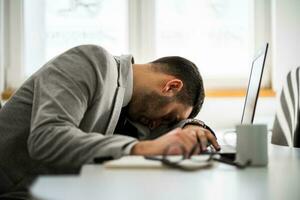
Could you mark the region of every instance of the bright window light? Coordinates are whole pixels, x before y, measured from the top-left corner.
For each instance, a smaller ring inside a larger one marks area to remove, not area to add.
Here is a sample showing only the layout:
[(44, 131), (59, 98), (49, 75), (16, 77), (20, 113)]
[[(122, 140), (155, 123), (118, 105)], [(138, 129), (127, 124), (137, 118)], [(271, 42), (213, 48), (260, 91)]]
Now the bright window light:
[(196, 64), (204, 78), (205, 86), (209, 88), (221, 87), (228, 88), (246, 87), (254, 47), (254, 9), (252, 0), (142, 0), (24, 0), (24, 39), (25, 45), (24, 62), (26, 78), (29, 76), (50, 59), (72, 47), (83, 44), (94, 44), (102, 46), (114, 55), (118, 55), (132, 53), (137, 62), (146, 62), (164, 56), (176, 55), (186, 57)]
[[(35, 63), (36, 57), (34, 54), (26, 56), (26, 74), (29, 75), (33, 73), (40, 66), (37, 64), (42, 64), (61, 53), (72, 47), (83, 44), (96, 44), (102, 46), (112, 53), (116, 55), (128, 52), (128, 15), (127, 0), (67, 0), (45, 0), (44, 3), (36, 2), (40, 0), (26, 0), (28, 9), (25, 12), (25, 17), (27, 12), (29, 17), (26, 19), (28, 26), (33, 26), (34, 18), (39, 17), (43, 19), (42, 21), (36, 29), (43, 36), (41, 40), (36, 41), (36, 38), (31, 38), (30, 34), (27, 34), (27, 43), (38, 42), (44, 52), (43, 59), (40, 63)], [(32, 15), (32, 6), (39, 4), (38, 10), (45, 10), (40, 16)], [(32, 47), (32, 45), (25, 45), (25, 51), (35, 51)], [(28, 30), (30, 33), (32, 30)]]
[(251, 55), (252, 52), (250, 47), (253, 28), (250, 27), (250, 8), (248, 1), (232, 0), (176, 0), (156, 0), (156, 57), (171, 55), (178, 55), (183, 56), (193, 61), (199, 67), (201, 72), (207, 77), (248, 77)]

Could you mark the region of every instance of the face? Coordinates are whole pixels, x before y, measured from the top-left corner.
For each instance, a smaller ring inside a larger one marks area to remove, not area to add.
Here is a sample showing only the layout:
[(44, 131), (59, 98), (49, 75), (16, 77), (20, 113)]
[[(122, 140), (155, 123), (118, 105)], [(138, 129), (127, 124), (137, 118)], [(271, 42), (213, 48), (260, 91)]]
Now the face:
[(150, 128), (150, 129), (154, 129), (161, 125), (170, 125), (184, 119), (188, 118), (188, 117), (192, 111), (192, 107), (174, 101), (174, 97), (168, 97), (162, 96), (155, 92), (151, 92), (148, 94), (144, 93), (139, 95), (136, 99), (131, 101), (129, 105), (128, 112), (128, 116), (131, 120), (142, 124)]

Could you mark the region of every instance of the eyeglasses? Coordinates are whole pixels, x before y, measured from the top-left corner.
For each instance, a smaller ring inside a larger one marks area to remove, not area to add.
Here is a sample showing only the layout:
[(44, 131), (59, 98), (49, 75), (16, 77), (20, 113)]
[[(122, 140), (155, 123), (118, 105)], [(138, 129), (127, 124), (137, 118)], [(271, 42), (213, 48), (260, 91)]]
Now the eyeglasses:
[[(201, 156), (194, 155), (199, 147), (201, 149), (199, 139), (197, 138), (198, 142), (193, 146), (190, 152), (187, 151), (183, 145), (177, 143), (167, 146), (164, 151), (162, 156), (145, 156), (145, 159), (159, 161), (164, 165), (168, 167), (174, 168), (185, 171), (194, 171), (202, 169), (206, 169), (212, 167), (214, 161), (220, 162), (231, 165), (235, 166), (240, 169), (242, 169), (250, 165), (252, 163), (249, 161), (243, 164), (241, 164), (234, 162), (234, 156), (231, 159), (225, 156), (229, 154), (223, 154), (216, 151), (209, 145), (208, 150), (200, 153)], [(230, 156), (234, 155), (236, 154), (233, 154)]]
[[(201, 169), (204, 169), (212, 167), (213, 163), (213, 159), (212, 159), (214, 154), (209, 154), (206, 156), (202, 157), (190, 156), (190, 154), (193, 155), (196, 148), (192, 148), (191, 152), (187, 153), (186, 149), (180, 144), (172, 144), (168, 146), (167, 146), (162, 156), (145, 156), (145, 159), (159, 161), (164, 165), (173, 168), (179, 169), (185, 171), (193, 171)], [(176, 151), (176, 155), (169, 155)], [(180, 151), (179, 153), (177, 152)]]

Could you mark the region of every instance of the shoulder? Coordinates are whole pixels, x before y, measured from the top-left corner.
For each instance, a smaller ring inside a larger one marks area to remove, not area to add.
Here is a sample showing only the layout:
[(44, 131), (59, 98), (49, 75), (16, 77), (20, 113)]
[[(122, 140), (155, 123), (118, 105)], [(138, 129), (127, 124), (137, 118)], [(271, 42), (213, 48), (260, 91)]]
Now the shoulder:
[(80, 73), (79, 76), (84, 75), (81, 73), (93, 73), (95, 76), (97, 73), (101, 73), (97, 75), (105, 74), (106, 70), (117, 64), (114, 56), (111, 54), (104, 48), (100, 46), (96, 45), (88, 44), (90, 45), (82, 45), (74, 47), (70, 49), (59, 55), (48, 63), (58, 68), (61, 68), (61, 70), (70, 72), (71, 71), (75, 73), (77, 72)]
[(87, 44), (83, 45), (80, 45), (75, 47), (69, 50), (71, 50), (76, 51), (84, 53), (88, 53), (86, 54), (91, 55), (97, 54), (100, 55), (102, 54), (104, 56), (112, 57), (112, 56), (104, 47), (92, 44)]
[(100, 46), (96, 45), (92, 45), (90, 44), (88, 45), (81, 45), (70, 49), (69, 53), (67, 52), (66, 51), (66, 56), (70, 55), (80, 60), (80, 62), (84, 62), (89, 65), (95, 70), (95, 69), (105, 73), (106, 70), (115, 70), (117, 63), (115, 57), (104, 48)]
[(34, 75), (36, 79), (49, 79), (49, 76), (55, 76), (57, 81), (64, 80), (68, 80), (82, 89), (82, 91), (89, 91), (90, 97), (93, 94), (108, 82), (115, 79), (117, 76), (117, 63), (113, 55), (110, 54), (107, 50), (100, 46), (94, 45), (81, 45), (72, 48), (68, 50), (57, 56), (44, 65), (44, 66), (39, 72)]

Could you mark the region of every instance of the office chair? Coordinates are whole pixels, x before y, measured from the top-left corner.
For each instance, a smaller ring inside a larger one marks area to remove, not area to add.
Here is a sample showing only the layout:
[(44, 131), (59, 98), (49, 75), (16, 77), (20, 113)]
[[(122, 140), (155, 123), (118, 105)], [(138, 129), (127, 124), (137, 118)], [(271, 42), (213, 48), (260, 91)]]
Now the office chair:
[(274, 144), (293, 147), (300, 147), (300, 129), (299, 125), (300, 121), (300, 106), (299, 102), (300, 98), (300, 94), (299, 90), (300, 86), (300, 66), (290, 71), (287, 76), (286, 80), (281, 91), (280, 97), (278, 102), (277, 109), (274, 122), (271, 142)]

